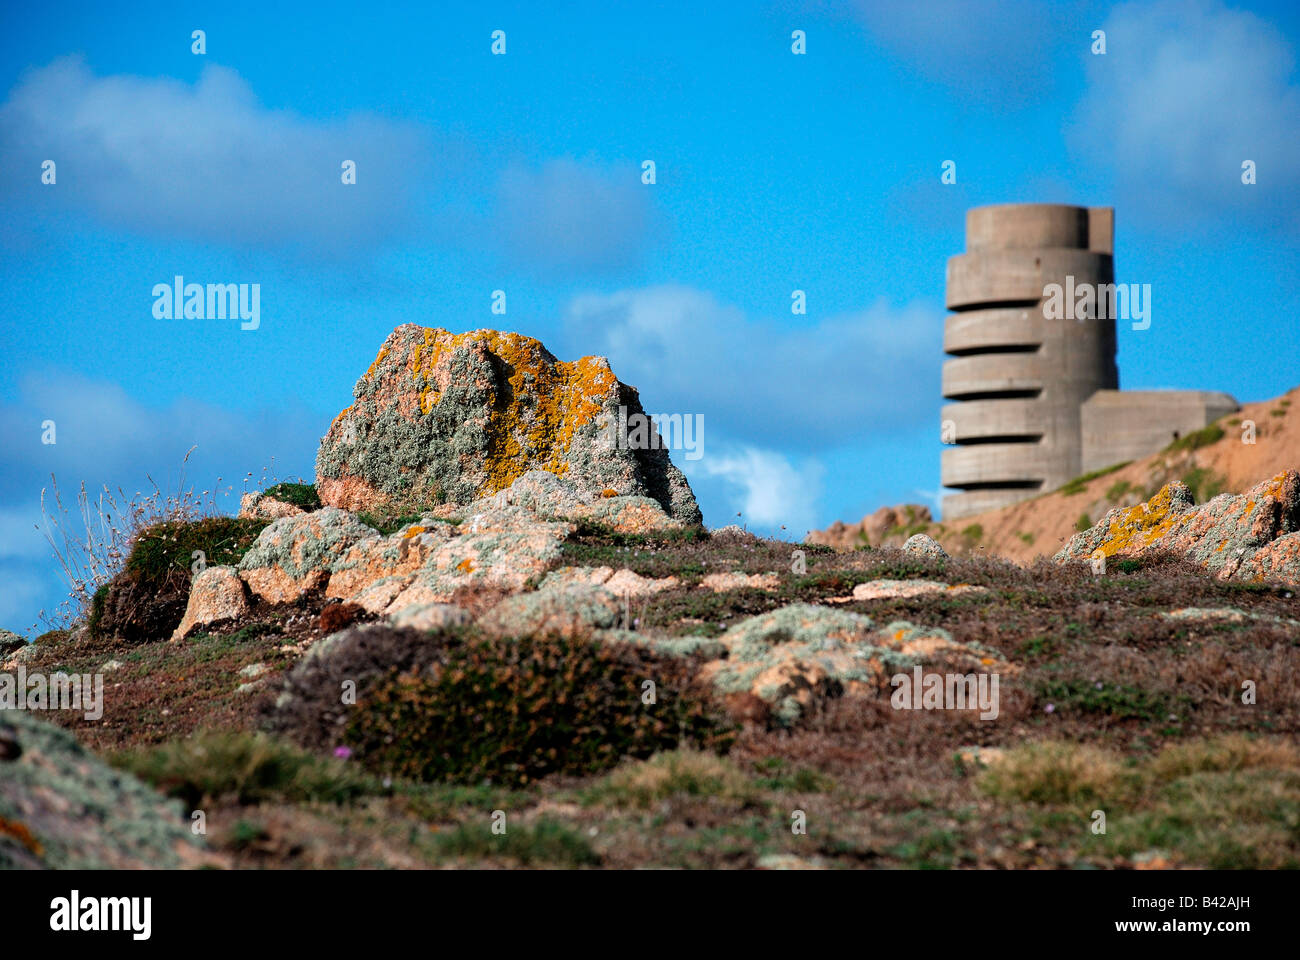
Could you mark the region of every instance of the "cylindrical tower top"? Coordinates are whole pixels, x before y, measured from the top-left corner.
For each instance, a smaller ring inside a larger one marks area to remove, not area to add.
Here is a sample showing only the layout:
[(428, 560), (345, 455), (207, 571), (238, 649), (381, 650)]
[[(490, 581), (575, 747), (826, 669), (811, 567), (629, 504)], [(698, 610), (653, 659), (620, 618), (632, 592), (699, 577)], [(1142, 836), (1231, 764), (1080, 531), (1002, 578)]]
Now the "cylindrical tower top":
[(1113, 208), (1105, 207), (1092, 208), (1057, 204), (1003, 204), (973, 208), (966, 213), (966, 246), (968, 251), (1000, 249), (1063, 248), (1110, 254), (1113, 250)]

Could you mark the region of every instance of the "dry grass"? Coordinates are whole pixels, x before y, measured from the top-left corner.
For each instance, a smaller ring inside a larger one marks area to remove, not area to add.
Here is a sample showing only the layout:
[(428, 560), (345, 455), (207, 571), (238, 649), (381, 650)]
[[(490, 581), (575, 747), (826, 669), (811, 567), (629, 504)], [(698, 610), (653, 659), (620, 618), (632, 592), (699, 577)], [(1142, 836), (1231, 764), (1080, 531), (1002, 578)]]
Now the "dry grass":
[(49, 629), (65, 629), (87, 617), (95, 591), (122, 571), (138, 533), (168, 521), (190, 522), (219, 514), (216, 501), (223, 480), (219, 476), (212, 488), (198, 491), (186, 484), (186, 465), (195, 448), (191, 447), (182, 460), (175, 492), (165, 492), (151, 476), (146, 476), (152, 489), (129, 495), (119, 487), (116, 491), (105, 485), (93, 495), (82, 481), (73, 507), (65, 503), (54, 474), (49, 488), (41, 489), (42, 530), (69, 589), (69, 597), (54, 612), (41, 611), (40, 620)]
[(758, 792), (750, 779), (729, 759), (705, 752), (687, 749), (658, 753), (645, 761), (627, 763), (611, 773), (591, 791), (590, 798), (609, 805), (645, 809), (662, 802), (682, 797), (734, 801), (744, 805), (756, 804)]
[(1113, 755), (1093, 747), (1050, 741), (1029, 744), (1009, 751), (982, 774), (982, 787), (992, 796), (1029, 803), (1059, 805), (1098, 801), (1114, 792), (1122, 775), (1122, 765)]

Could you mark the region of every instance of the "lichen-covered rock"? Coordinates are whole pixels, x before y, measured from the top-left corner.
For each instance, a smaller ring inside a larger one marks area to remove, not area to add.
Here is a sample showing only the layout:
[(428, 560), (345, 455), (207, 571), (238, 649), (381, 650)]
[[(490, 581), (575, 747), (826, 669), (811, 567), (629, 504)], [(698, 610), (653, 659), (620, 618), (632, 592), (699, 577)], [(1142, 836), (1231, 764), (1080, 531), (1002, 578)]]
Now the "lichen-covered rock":
[(685, 524), (668, 515), (658, 501), (647, 497), (615, 495), (608, 491), (593, 502), (585, 502), (581, 491), (573, 483), (541, 470), (533, 470), (525, 474), (506, 489), (476, 501), (463, 510), (454, 512), (473, 529), (481, 529), (486, 522), (499, 527), (508, 526), (530, 513), (540, 520), (587, 520), (620, 533), (647, 533), (682, 528)]
[(59, 869), (170, 869), (218, 864), (189, 829), (189, 822), (178, 802), (167, 800), (130, 774), (111, 768), (83, 747), (71, 733), (22, 711), (6, 711), (3, 717), (13, 742), (10, 759), (0, 759), (0, 868)]
[(588, 584), (574, 583), (517, 595), (503, 600), (478, 621), (479, 628), (489, 635), (508, 637), (555, 635), (570, 639), (590, 635), (596, 630), (613, 628), (619, 620), (621, 604), (614, 595), (602, 587)]
[(395, 599), (414, 582), (414, 575), (408, 576), (385, 576), (366, 585), (346, 598), (348, 602), (356, 604), (369, 613), (378, 615), (387, 612)]
[(793, 725), (805, 717), (812, 708), (831, 698), (847, 695), (875, 695), (887, 688), (889, 677), (915, 666), (939, 663), (964, 671), (1014, 672), (1015, 668), (996, 652), (977, 644), (956, 642), (947, 631), (898, 621), (879, 630), (867, 616), (816, 605), (795, 604), (745, 620), (726, 631), (717, 639), (727, 650), (726, 658), (710, 662), (702, 669), (721, 695), (751, 694), (769, 706), (773, 718), (782, 725)]
[(205, 569), (195, 575), (191, 583), (187, 606), (183, 619), (171, 636), (171, 641), (179, 641), (191, 635), (199, 627), (240, 618), (250, 611), (244, 584), (235, 568), (231, 566), (213, 566)]
[(393, 626), (399, 628), (408, 628), (424, 631), (431, 631), (466, 626), (471, 620), (469, 612), (454, 604), (436, 603), (428, 604), (413, 604), (403, 608), (390, 619)]
[(524, 507), (542, 519), (569, 519), (575, 510), (584, 503), (583, 495), (575, 484), (553, 473), (535, 468), (528, 471), (504, 489), (475, 501), (466, 512), (466, 515), (495, 512), (510, 506)]
[(642, 534), (682, 528), (684, 523), (668, 515), (658, 502), (648, 497), (634, 496), (614, 496), (576, 507), (568, 517), (575, 520), (583, 519), (592, 521), (619, 533)]
[(1240, 623), (1251, 621), (1277, 624), (1295, 627), (1300, 627), (1300, 621), (1270, 615), (1253, 613), (1230, 607), (1209, 608), (1193, 607), (1186, 607), (1158, 614), (1163, 619), (1179, 621), (1222, 621)]
[(393, 331), (354, 390), (355, 403), (337, 417), (320, 445), (316, 466), (317, 490), (323, 503), (356, 511), (470, 503), (505, 490), (533, 469), (563, 477), (590, 503), (608, 492), (653, 498), (671, 518), (690, 525), (702, 519), (689, 485), (663, 448), (628, 450), (613, 442), (621, 406), (628, 415), (643, 413), (636, 390), (618, 382), (604, 357), (586, 357), (571, 363), (558, 361), (537, 339), (484, 329), (460, 334), (406, 323)]
[(1146, 503), (1110, 510), (1098, 524), (1074, 536), (1054, 558), (1059, 563), (1105, 557), (1139, 556), (1161, 553), (1183, 556), (1223, 579), (1274, 580), (1300, 584), (1300, 539), (1293, 536), (1300, 531), (1300, 474), (1288, 470), (1253, 487), (1243, 495), (1221, 494), (1197, 508), (1187, 486), (1177, 481), (1167, 485)]
[(331, 575), (361, 562), (352, 551), (353, 547), (367, 539), (380, 540), (379, 534), (346, 511), (326, 506), (319, 511), (280, 519), (266, 527), (238, 565), (239, 573), (252, 593), (271, 603), (293, 602), (305, 593), (325, 587)]
[(913, 598), (922, 596), (941, 595), (951, 596), (988, 594), (987, 588), (968, 584), (950, 585), (939, 581), (921, 580), (898, 580), (880, 579), (857, 584), (854, 588), (852, 595), (854, 600), (861, 601), (888, 599)]
[(24, 637), (6, 629), (0, 629), (0, 659), (4, 658), (10, 654), (27, 646), (27, 642)]
[(924, 533), (917, 533), (908, 538), (902, 546), (902, 550), (907, 553), (939, 559), (944, 559), (948, 557), (947, 553), (939, 543)]
[(266, 495), (264, 492), (252, 491), (241, 495), (238, 519), (261, 519), (274, 520), (301, 515), (307, 512), (297, 505)]
[(1300, 532), (1285, 534), (1265, 545), (1243, 561), (1235, 576), (1239, 579), (1255, 581), (1264, 580), (1300, 586)]
[(651, 578), (642, 576), (626, 568), (617, 571), (607, 566), (595, 567), (561, 567), (549, 572), (539, 585), (539, 590), (561, 587), (571, 584), (581, 584), (599, 586), (618, 597), (645, 597), (680, 586), (678, 577)]
[(525, 511), (525, 516), (503, 521), (499, 513), (484, 519), (483, 525), (473, 532), (464, 532), (440, 546), (415, 576), (411, 584), (396, 597), (386, 612), (390, 615), (410, 603), (449, 602), (457, 590), (468, 587), (487, 587), (513, 593), (523, 590), (533, 578), (539, 579), (561, 559), (561, 545), (574, 530), (573, 524), (538, 521)]
[(331, 573), (325, 588), (325, 596), (349, 599), (376, 581), (413, 575), (431, 559), (437, 550), (454, 536), (454, 529), (447, 523), (434, 521), (410, 524), (388, 537), (369, 536), (358, 541), (345, 552)]
[(778, 588), (782, 581), (776, 573), (748, 574), (737, 572), (723, 572), (704, 576), (701, 580), (700, 587), (718, 593), (741, 589), (758, 589), (770, 592)]

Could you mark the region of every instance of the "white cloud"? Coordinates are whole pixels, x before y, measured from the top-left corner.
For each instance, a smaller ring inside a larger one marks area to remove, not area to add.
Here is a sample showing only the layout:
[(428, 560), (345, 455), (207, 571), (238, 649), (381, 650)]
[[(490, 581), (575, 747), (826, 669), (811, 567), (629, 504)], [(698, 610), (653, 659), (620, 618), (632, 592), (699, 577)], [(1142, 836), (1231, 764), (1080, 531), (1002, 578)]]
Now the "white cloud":
[(567, 309), (566, 328), (572, 342), (607, 355), (618, 378), (641, 389), (643, 402), (653, 412), (704, 413), (709, 430), (716, 424), (727, 436), (756, 443), (810, 448), (847, 442), (866, 432), (898, 432), (938, 413), (942, 354), (942, 307), (914, 304), (897, 310), (882, 301), (864, 310), (833, 316), (811, 326), (754, 320), (704, 291), (678, 286), (660, 286), (576, 297)]
[[(54, 200), (88, 212), (110, 225), (152, 234), (264, 247), (295, 246), (342, 255), (389, 238), (411, 224), (419, 186), (432, 159), (430, 140), (418, 127), (367, 115), (352, 115), (340, 121), (322, 121), (263, 106), (236, 71), (208, 64), (194, 86), (173, 79), (119, 75), (96, 77), (79, 57), (65, 57), (26, 73), (0, 108), (0, 142), (5, 142), (9, 199), (35, 211), (50, 202), (35, 174), (44, 160), (55, 160), (58, 178)], [(357, 185), (344, 187), (340, 178), (343, 160), (357, 162)]]
[[(814, 524), (817, 514), (817, 502), (821, 494), (823, 469), (816, 460), (809, 459), (796, 466), (779, 453), (750, 446), (742, 446), (719, 454), (709, 454), (695, 464), (685, 463), (707, 477), (721, 478), (727, 486), (725, 496), (732, 508), (724, 521), (713, 525), (722, 526), (732, 522), (780, 533), (784, 539), (800, 540)], [(778, 530), (784, 524), (786, 531)]]
[[(1087, 57), (1090, 86), (1079, 106), (1069, 137), (1081, 154), (1112, 167), (1120, 206), (1181, 224), (1204, 219), (1248, 216), (1295, 224), (1300, 157), (1295, 148), (1300, 132), (1300, 90), (1292, 81), (1295, 53), (1279, 30), (1250, 12), (1231, 9), (1214, 0), (1180, 0), (1149, 5), (1128, 4), (1115, 7), (1103, 26), (1107, 34), (1107, 55)], [(1256, 162), (1258, 185), (1243, 186), (1240, 179), (1244, 160)]]
[(1035, 0), (979, 0), (908, 0), (904, 2), (857, 0), (851, 6), (854, 16), (884, 45), (913, 63), (923, 76), (946, 85), (957, 96), (998, 101), (1001, 106), (1021, 106), (1049, 93), (1057, 66), (1044, 52), (1051, 44), (1052, 32), (1071, 20), (1081, 4), (1076, 0), (1056, 0), (1050, 4)]

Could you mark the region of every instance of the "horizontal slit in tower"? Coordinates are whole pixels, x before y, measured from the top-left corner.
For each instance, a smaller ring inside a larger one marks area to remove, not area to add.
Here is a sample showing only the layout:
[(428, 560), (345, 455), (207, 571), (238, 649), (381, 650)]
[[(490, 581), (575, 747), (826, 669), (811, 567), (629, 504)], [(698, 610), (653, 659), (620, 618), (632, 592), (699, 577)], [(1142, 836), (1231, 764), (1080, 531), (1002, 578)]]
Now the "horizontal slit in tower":
[(974, 400), (1019, 399), (1035, 399), (1042, 393), (1041, 387), (1033, 389), (981, 391), (980, 390), (953, 394), (945, 394), (945, 398), (959, 401)]
[(952, 356), (969, 356), (991, 354), (1030, 354), (1039, 352), (1041, 344), (1002, 344), (1000, 345), (985, 345), (951, 349), (946, 349), (946, 353)]
[(1042, 438), (1042, 434), (1001, 435), (973, 437), (958, 439), (957, 444), (963, 446), (967, 446), (987, 444), (1014, 444), (1021, 443), (1025, 444), (1038, 443)]
[(1014, 300), (994, 300), (966, 303), (956, 306), (949, 306), (948, 309), (953, 312), (966, 312), (980, 310), (1003, 309), (1039, 309), (1040, 298), (1026, 300), (1022, 299)]
[(995, 491), (1012, 489), (1037, 490), (1041, 489), (1043, 481), (1039, 480), (1009, 480), (1005, 481), (995, 481), (955, 484), (945, 484), (967, 492), (989, 490)]

